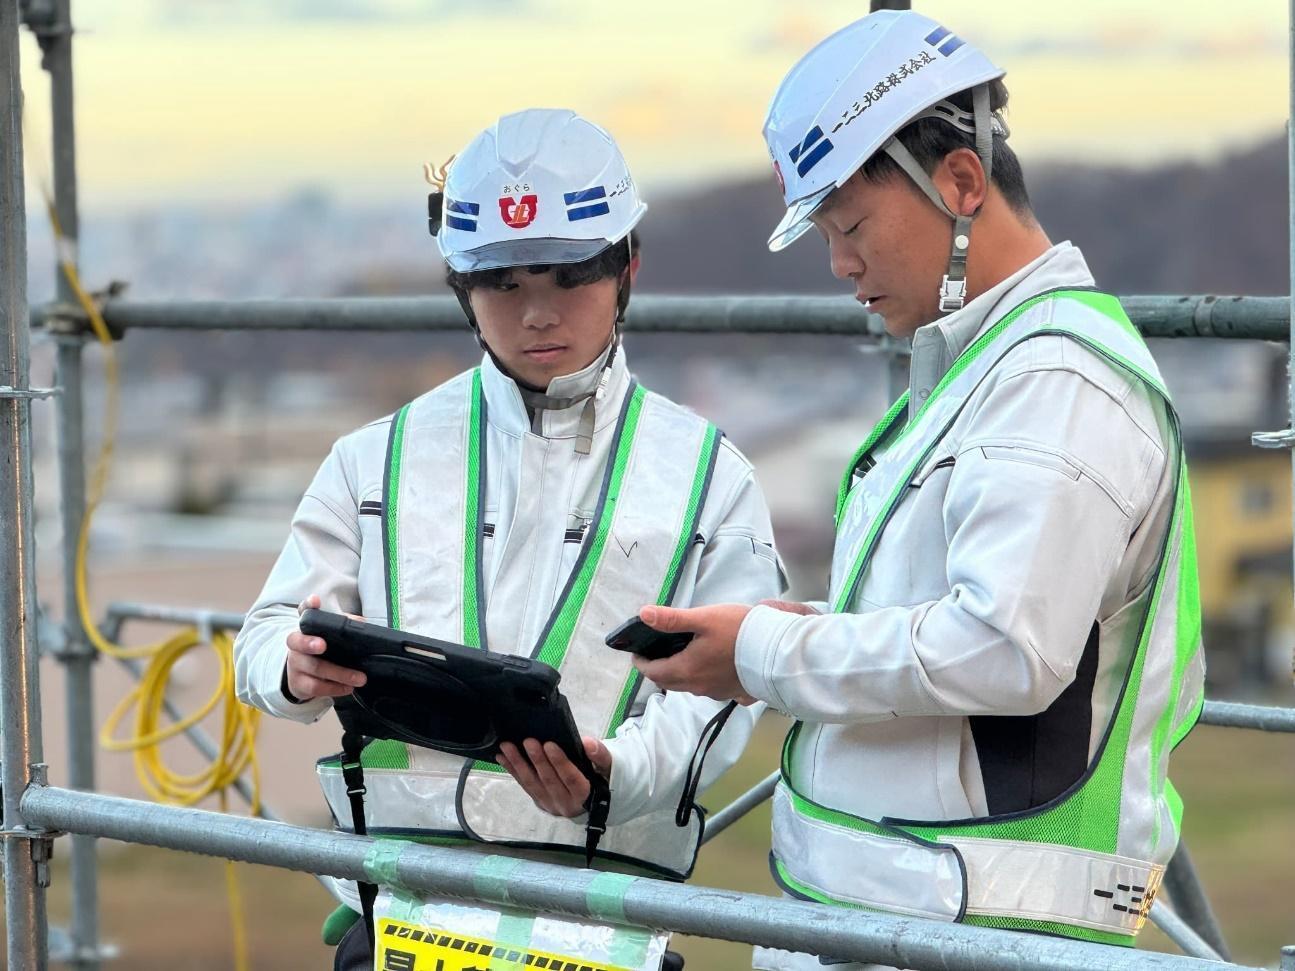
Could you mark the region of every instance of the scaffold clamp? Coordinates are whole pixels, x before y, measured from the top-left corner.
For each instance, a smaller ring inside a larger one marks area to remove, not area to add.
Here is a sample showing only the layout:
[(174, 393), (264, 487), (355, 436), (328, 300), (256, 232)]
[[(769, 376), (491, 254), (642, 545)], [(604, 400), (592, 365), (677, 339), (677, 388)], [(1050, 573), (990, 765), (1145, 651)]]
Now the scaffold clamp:
[(1295, 446), (1295, 431), (1289, 428), (1274, 432), (1256, 432), (1252, 434), (1251, 442), (1253, 446), (1265, 449), (1289, 449)]
[(61, 395), (63, 390), (61, 387), (45, 388), (31, 388), (21, 389), (10, 386), (0, 386), (0, 399), (43, 399)]

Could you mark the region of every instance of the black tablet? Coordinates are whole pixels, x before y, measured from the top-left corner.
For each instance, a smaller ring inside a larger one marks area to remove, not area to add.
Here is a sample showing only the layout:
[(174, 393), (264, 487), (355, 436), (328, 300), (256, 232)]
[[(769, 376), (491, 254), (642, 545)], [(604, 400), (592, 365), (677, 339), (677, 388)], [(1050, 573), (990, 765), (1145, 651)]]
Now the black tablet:
[(344, 615), (309, 608), (300, 615), (300, 629), (305, 634), (322, 638), (328, 647), (320, 657), (366, 674), (366, 682), (347, 699), (337, 699), (341, 707), (351, 707), (354, 729), (369, 737), (394, 739), (472, 759), (495, 762), (501, 742), (510, 741), (519, 747), (526, 738), (555, 743), (591, 779), (594, 773), (568, 705), (558, 688), (560, 673), (538, 660), (485, 651), (352, 619)]

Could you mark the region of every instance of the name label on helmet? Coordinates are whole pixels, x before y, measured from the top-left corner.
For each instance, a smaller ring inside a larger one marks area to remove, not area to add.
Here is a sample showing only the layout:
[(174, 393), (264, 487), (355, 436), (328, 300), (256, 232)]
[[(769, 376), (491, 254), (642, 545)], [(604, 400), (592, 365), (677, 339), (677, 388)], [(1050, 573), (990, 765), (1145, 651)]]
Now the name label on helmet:
[(927, 51), (919, 51), (916, 55), (897, 67), (885, 77), (880, 79), (845, 111), (831, 130), (832, 135), (851, 123), (904, 81), (918, 72), (928, 65), (936, 63), (936, 59)]

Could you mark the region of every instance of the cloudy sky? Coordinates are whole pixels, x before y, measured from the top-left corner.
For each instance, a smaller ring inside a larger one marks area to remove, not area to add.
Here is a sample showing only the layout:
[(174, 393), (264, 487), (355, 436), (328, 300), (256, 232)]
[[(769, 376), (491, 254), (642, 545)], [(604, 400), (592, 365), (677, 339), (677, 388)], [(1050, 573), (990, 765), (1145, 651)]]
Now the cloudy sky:
[[(604, 124), (617, 136), (641, 182), (651, 187), (692, 183), (765, 169), (767, 158), (759, 132), (768, 100), (782, 75), (812, 44), (868, 9), (865, 0), (655, 0), (651, 3), (598, 0), (74, 0), (79, 164), (84, 205), (93, 209), (180, 197), (197, 200), (269, 197), (306, 184), (359, 200), (421, 191), (421, 163), (443, 160), (500, 113), (530, 106), (569, 106)], [(1088, 0), (1067, 3), (1024, 0), (919, 0), (916, 6), (980, 45), (1008, 70), (1013, 140), (1026, 159), (1079, 157), (1140, 165), (1168, 157), (1209, 157), (1277, 133), (1287, 115), (1286, 5), (1274, 0)], [(26, 37), (22, 50), (32, 138), (48, 137), (47, 88), (34, 43)]]

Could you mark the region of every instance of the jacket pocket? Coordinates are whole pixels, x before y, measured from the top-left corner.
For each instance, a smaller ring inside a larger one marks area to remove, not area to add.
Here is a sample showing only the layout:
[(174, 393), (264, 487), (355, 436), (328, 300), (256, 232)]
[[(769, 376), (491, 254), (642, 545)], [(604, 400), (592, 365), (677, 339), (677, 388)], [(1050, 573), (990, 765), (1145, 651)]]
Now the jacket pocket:
[(985, 445), (980, 447), (982, 453), (988, 461), (1010, 461), (1053, 470), (1073, 480), (1079, 480), (1082, 471), (1061, 453), (1034, 447), (1015, 445)]
[(920, 488), (936, 473), (952, 469), (956, 463), (956, 457), (946, 452), (938, 452), (929, 458), (917, 472), (909, 483), (910, 488)]

